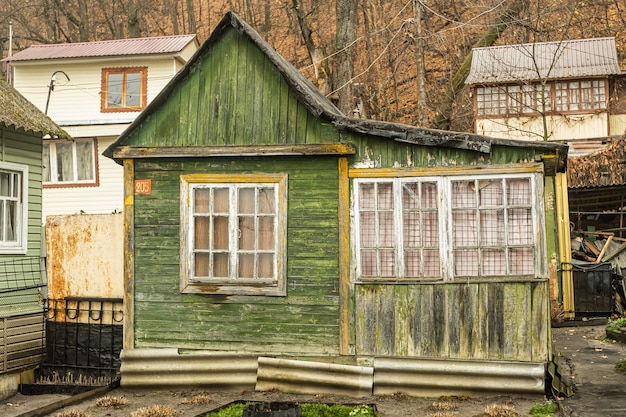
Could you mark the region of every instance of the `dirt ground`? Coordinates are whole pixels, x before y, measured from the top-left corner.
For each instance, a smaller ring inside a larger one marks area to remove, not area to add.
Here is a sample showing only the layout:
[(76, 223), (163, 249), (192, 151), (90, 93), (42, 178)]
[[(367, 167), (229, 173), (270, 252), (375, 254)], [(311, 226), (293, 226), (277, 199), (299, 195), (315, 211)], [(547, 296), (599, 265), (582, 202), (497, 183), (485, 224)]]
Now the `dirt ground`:
[[(498, 414), (485, 414), (490, 406), (498, 406), (505, 410), (514, 409), (518, 416), (527, 416), (531, 407), (544, 402), (545, 398), (541, 395), (508, 395), (483, 397), (421, 398), (410, 397), (403, 395), (358, 398), (315, 395), (299, 395), (276, 392), (211, 392), (199, 390), (147, 390), (118, 388), (106, 394), (55, 411), (44, 416), (55, 417), (68, 410), (80, 410), (90, 417), (129, 417), (142, 408), (159, 405), (163, 407), (169, 407), (175, 411), (172, 417), (199, 417), (233, 402), (240, 401), (253, 401), (257, 402), (270, 401), (306, 403), (321, 403), (332, 404), (337, 403), (357, 405), (362, 404), (374, 405), (380, 417), (439, 416), (469, 417), (497, 415)], [(124, 398), (128, 404), (114, 407), (98, 405), (98, 399), (104, 397)], [(149, 413), (140, 417), (152, 417)]]

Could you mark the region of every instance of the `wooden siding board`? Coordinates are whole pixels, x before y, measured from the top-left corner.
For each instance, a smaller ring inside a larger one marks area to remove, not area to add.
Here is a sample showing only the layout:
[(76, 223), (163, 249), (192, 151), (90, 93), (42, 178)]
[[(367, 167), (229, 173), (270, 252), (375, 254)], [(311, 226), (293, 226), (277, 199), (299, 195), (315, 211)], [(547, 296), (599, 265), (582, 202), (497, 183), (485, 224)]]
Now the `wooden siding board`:
[(247, 95), (252, 101), (252, 105), (249, 113), (252, 118), (249, 123), (252, 128), (250, 135), (245, 138), (251, 137), (254, 143), (267, 143), (274, 140), (268, 137), (263, 135), (263, 126), (273, 123), (273, 120), (268, 118), (264, 104), (264, 97), (268, 95), (270, 91), (268, 91), (267, 86), (264, 81), (264, 77), (265, 63), (268, 61), (264, 54), (258, 49), (253, 47), (247, 42), (250, 46), (249, 53), (251, 63), (251, 67), (246, 75), (248, 79), (252, 80), (253, 84)]
[(433, 283), (400, 285), (394, 284), (357, 284), (355, 289), (356, 309), (357, 355), (393, 355), (415, 357), (430, 357), (464, 359), (538, 361), (546, 360), (547, 346), (546, 333), (546, 321), (545, 308), (533, 309), (531, 301), (536, 300), (544, 304), (546, 283), (542, 280), (530, 282)]

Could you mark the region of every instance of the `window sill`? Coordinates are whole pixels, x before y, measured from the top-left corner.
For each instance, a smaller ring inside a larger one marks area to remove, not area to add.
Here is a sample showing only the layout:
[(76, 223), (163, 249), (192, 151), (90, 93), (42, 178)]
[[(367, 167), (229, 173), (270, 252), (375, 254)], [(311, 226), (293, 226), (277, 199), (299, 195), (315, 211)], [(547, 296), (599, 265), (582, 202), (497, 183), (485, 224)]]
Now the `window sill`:
[(286, 296), (286, 288), (283, 284), (282, 286), (275, 283), (271, 285), (227, 285), (216, 283), (189, 283), (181, 286), (180, 292), (184, 294), (195, 294), (218, 295), (234, 295), (257, 296)]

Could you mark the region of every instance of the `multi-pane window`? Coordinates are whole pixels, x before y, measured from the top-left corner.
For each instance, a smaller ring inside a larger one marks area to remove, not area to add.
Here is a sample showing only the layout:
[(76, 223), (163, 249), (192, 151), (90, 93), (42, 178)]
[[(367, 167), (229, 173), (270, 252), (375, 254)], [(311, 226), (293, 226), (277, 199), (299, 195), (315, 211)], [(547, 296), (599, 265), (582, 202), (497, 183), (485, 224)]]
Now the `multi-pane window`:
[(230, 182), (212, 182), (219, 177), (193, 178), (185, 176), (182, 183), (184, 210), (181, 224), (186, 225), (184, 240), (185, 267), (183, 280), (189, 285), (222, 285), (220, 292), (232, 291), (236, 293), (245, 293), (248, 288), (252, 294), (257, 292), (271, 295), (282, 295), (284, 243), (285, 235), (284, 231), (286, 210), (285, 187), (286, 176), (260, 176), (266, 182), (248, 182), (245, 177), (229, 177)]
[(437, 183), (432, 181), (406, 180), (357, 180), (359, 234), (358, 239), (361, 275), (365, 277), (436, 277), (440, 276), (437, 193)]
[(556, 104), (556, 111), (561, 112), (588, 110), (598, 110), (606, 108), (606, 92), (605, 85), (603, 80), (589, 80), (587, 81), (571, 81), (557, 82), (555, 86)]
[(101, 112), (116, 112), (139, 111), (145, 108), (147, 100), (147, 67), (127, 67), (125, 68), (104, 68), (102, 72)]
[(409, 279), (471, 277), (529, 276), (537, 274), (540, 263), (536, 239), (541, 228), (537, 211), (540, 204), (534, 198), (534, 176), (504, 175), (499, 177), (485, 176), (471, 178), (449, 177), (416, 179), (408, 178), (355, 179), (355, 200), (357, 271), (358, 279)]
[(533, 114), (540, 113), (586, 112), (607, 109), (606, 80), (588, 80), (580, 81), (571, 81), (548, 82), (543, 85), (539, 83), (533, 83), (521, 85), (510, 85), (477, 87), (476, 92), (476, 100), (477, 116), (482, 117), (487, 116)]
[(25, 253), (27, 248), (27, 213), (28, 209), (27, 198), (28, 167), (15, 164), (1, 163), (0, 166), (0, 253)]
[(43, 162), (44, 166), (43, 175), (43, 181), (45, 185), (89, 184), (96, 184), (96, 144), (94, 139), (75, 139), (71, 141), (45, 141), (43, 148)]
[(484, 276), (529, 275), (534, 273), (535, 260), (534, 256), (534, 234), (531, 183), (529, 178), (507, 178), (503, 179), (475, 179), (451, 181), (451, 210), (452, 240), (455, 276)]

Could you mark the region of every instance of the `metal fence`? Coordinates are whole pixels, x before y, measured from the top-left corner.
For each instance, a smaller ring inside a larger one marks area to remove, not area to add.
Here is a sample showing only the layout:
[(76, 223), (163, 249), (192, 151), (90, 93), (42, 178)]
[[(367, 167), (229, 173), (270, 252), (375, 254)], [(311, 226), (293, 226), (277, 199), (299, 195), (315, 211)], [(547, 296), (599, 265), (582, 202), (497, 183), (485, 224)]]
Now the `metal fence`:
[(113, 298), (67, 297), (63, 299), (47, 299), (47, 319), (46, 324), (47, 358), (42, 367), (41, 378), (58, 379), (60, 383), (65, 379), (73, 383), (86, 379), (93, 381), (95, 379), (114, 379), (119, 371), (120, 363), (120, 355), (123, 339), (123, 299)]

